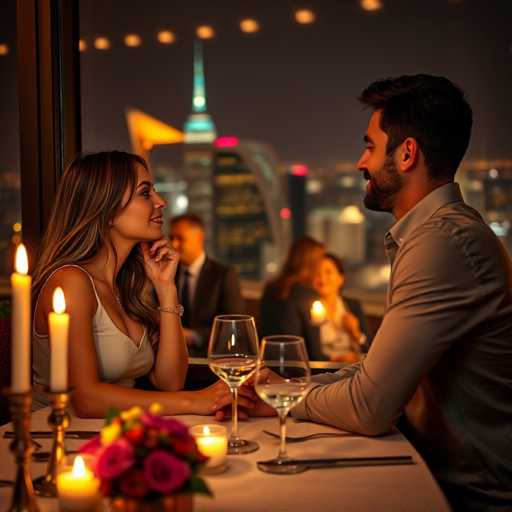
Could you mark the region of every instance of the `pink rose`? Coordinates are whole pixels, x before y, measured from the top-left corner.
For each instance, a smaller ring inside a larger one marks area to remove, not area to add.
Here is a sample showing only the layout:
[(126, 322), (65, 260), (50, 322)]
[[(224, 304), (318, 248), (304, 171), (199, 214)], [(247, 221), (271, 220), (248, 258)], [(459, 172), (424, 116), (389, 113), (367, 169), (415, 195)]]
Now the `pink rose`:
[(134, 464), (134, 453), (132, 445), (125, 438), (121, 438), (106, 446), (100, 454), (97, 461), (96, 472), (101, 479), (114, 479)]
[(144, 460), (144, 474), (147, 482), (150, 488), (163, 494), (169, 494), (179, 489), (186, 482), (190, 475), (190, 470), (189, 466), (176, 457), (162, 450), (155, 450)]
[(152, 415), (151, 413), (145, 412), (141, 417), (141, 422), (147, 427), (159, 431), (163, 431), (169, 435), (176, 435), (180, 436), (184, 435), (188, 433), (188, 427), (181, 422), (177, 420), (170, 418), (166, 418), (162, 416)]
[(102, 447), (99, 435), (92, 438), (83, 444), (80, 448), (80, 453), (95, 455), (100, 451)]

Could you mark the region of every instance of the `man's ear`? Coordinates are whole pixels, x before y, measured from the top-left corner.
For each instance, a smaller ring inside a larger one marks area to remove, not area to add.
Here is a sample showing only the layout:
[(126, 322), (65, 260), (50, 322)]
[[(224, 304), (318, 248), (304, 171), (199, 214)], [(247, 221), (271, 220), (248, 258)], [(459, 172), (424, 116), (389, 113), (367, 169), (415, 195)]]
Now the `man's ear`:
[(399, 150), (397, 154), (398, 165), (401, 171), (407, 172), (413, 169), (416, 164), (418, 160), (420, 148), (416, 139), (411, 137), (407, 137), (400, 146)]

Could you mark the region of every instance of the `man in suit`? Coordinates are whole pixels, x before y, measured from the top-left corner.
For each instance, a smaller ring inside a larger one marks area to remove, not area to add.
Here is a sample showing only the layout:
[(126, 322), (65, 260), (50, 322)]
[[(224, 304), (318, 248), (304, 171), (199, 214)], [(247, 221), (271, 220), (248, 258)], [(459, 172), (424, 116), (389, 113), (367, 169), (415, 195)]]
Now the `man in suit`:
[(209, 335), (215, 316), (222, 314), (245, 314), (245, 305), (241, 295), (239, 281), (236, 271), (232, 268), (225, 266), (206, 256), (204, 246), (204, 224), (198, 216), (191, 214), (185, 214), (170, 219), (170, 238), (172, 246), (180, 255), (180, 263), (176, 278), (180, 301), (185, 310), (182, 319), (185, 337), (189, 347), (190, 355), (196, 357), (206, 357)]

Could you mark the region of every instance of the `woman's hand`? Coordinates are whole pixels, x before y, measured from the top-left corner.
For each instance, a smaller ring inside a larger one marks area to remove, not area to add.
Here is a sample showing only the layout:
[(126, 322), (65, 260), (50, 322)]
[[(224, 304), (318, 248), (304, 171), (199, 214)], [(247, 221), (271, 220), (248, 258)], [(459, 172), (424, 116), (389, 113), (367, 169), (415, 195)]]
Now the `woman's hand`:
[[(223, 409), (231, 409), (232, 396), (228, 386), (220, 380), (215, 383), (201, 390), (194, 392), (194, 413), (206, 415), (215, 414), (216, 419), (224, 419), (227, 415)], [(248, 414), (242, 411), (245, 410), (254, 408), (255, 394), (252, 389), (243, 386), (239, 388), (238, 397), (238, 403), (241, 414), (240, 419), (246, 419)]]
[(168, 288), (170, 284), (174, 287), (175, 277), (179, 260), (179, 254), (172, 250), (170, 243), (166, 238), (162, 238), (150, 244), (147, 242), (141, 242), (140, 248), (144, 261), (144, 267), (148, 278), (149, 278), (158, 294), (160, 290)]

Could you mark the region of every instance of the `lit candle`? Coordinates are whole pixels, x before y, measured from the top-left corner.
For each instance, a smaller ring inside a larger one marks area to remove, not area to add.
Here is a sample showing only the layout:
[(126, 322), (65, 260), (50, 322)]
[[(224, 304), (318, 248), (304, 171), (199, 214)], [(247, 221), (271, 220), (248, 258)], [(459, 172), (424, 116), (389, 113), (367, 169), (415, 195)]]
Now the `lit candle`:
[(58, 474), (57, 479), (57, 486), (60, 508), (67, 511), (82, 511), (95, 510), (98, 503), (99, 487), (99, 481), (94, 475), (86, 466), (82, 455), (76, 455), (71, 471), (68, 467)]
[(228, 443), (226, 426), (211, 424), (209, 425), (197, 425), (191, 428), (191, 433), (195, 438), (198, 448), (201, 453), (209, 458), (206, 464), (206, 468), (220, 468), (225, 464), (227, 453)]
[(53, 312), (50, 312), (48, 320), (51, 345), (51, 375), (50, 386), (52, 391), (58, 392), (67, 390), (68, 339), (69, 319), (69, 314), (65, 313), (65, 299), (63, 291), (59, 286), (54, 290), (53, 299)]
[(310, 312), (311, 316), (311, 320), (313, 324), (318, 325), (322, 324), (326, 319), (326, 310), (324, 306), (321, 301), (317, 300), (312, 303)]
[(29, 391), (30, 387), (30, 348), (31, 326), (31, 278), (28, 274), (28, 259), (26, 250), (23, 244), (20, 244), (16, 250), (15, 263), (15, 272), (11, 276), (12, 315), (11, 319), (12, 325), (11, 329), (12, 335), (12, 356), (11, 365), (12, 379), (11, 384), (12, 392), (17, 393), (23, 393)]

